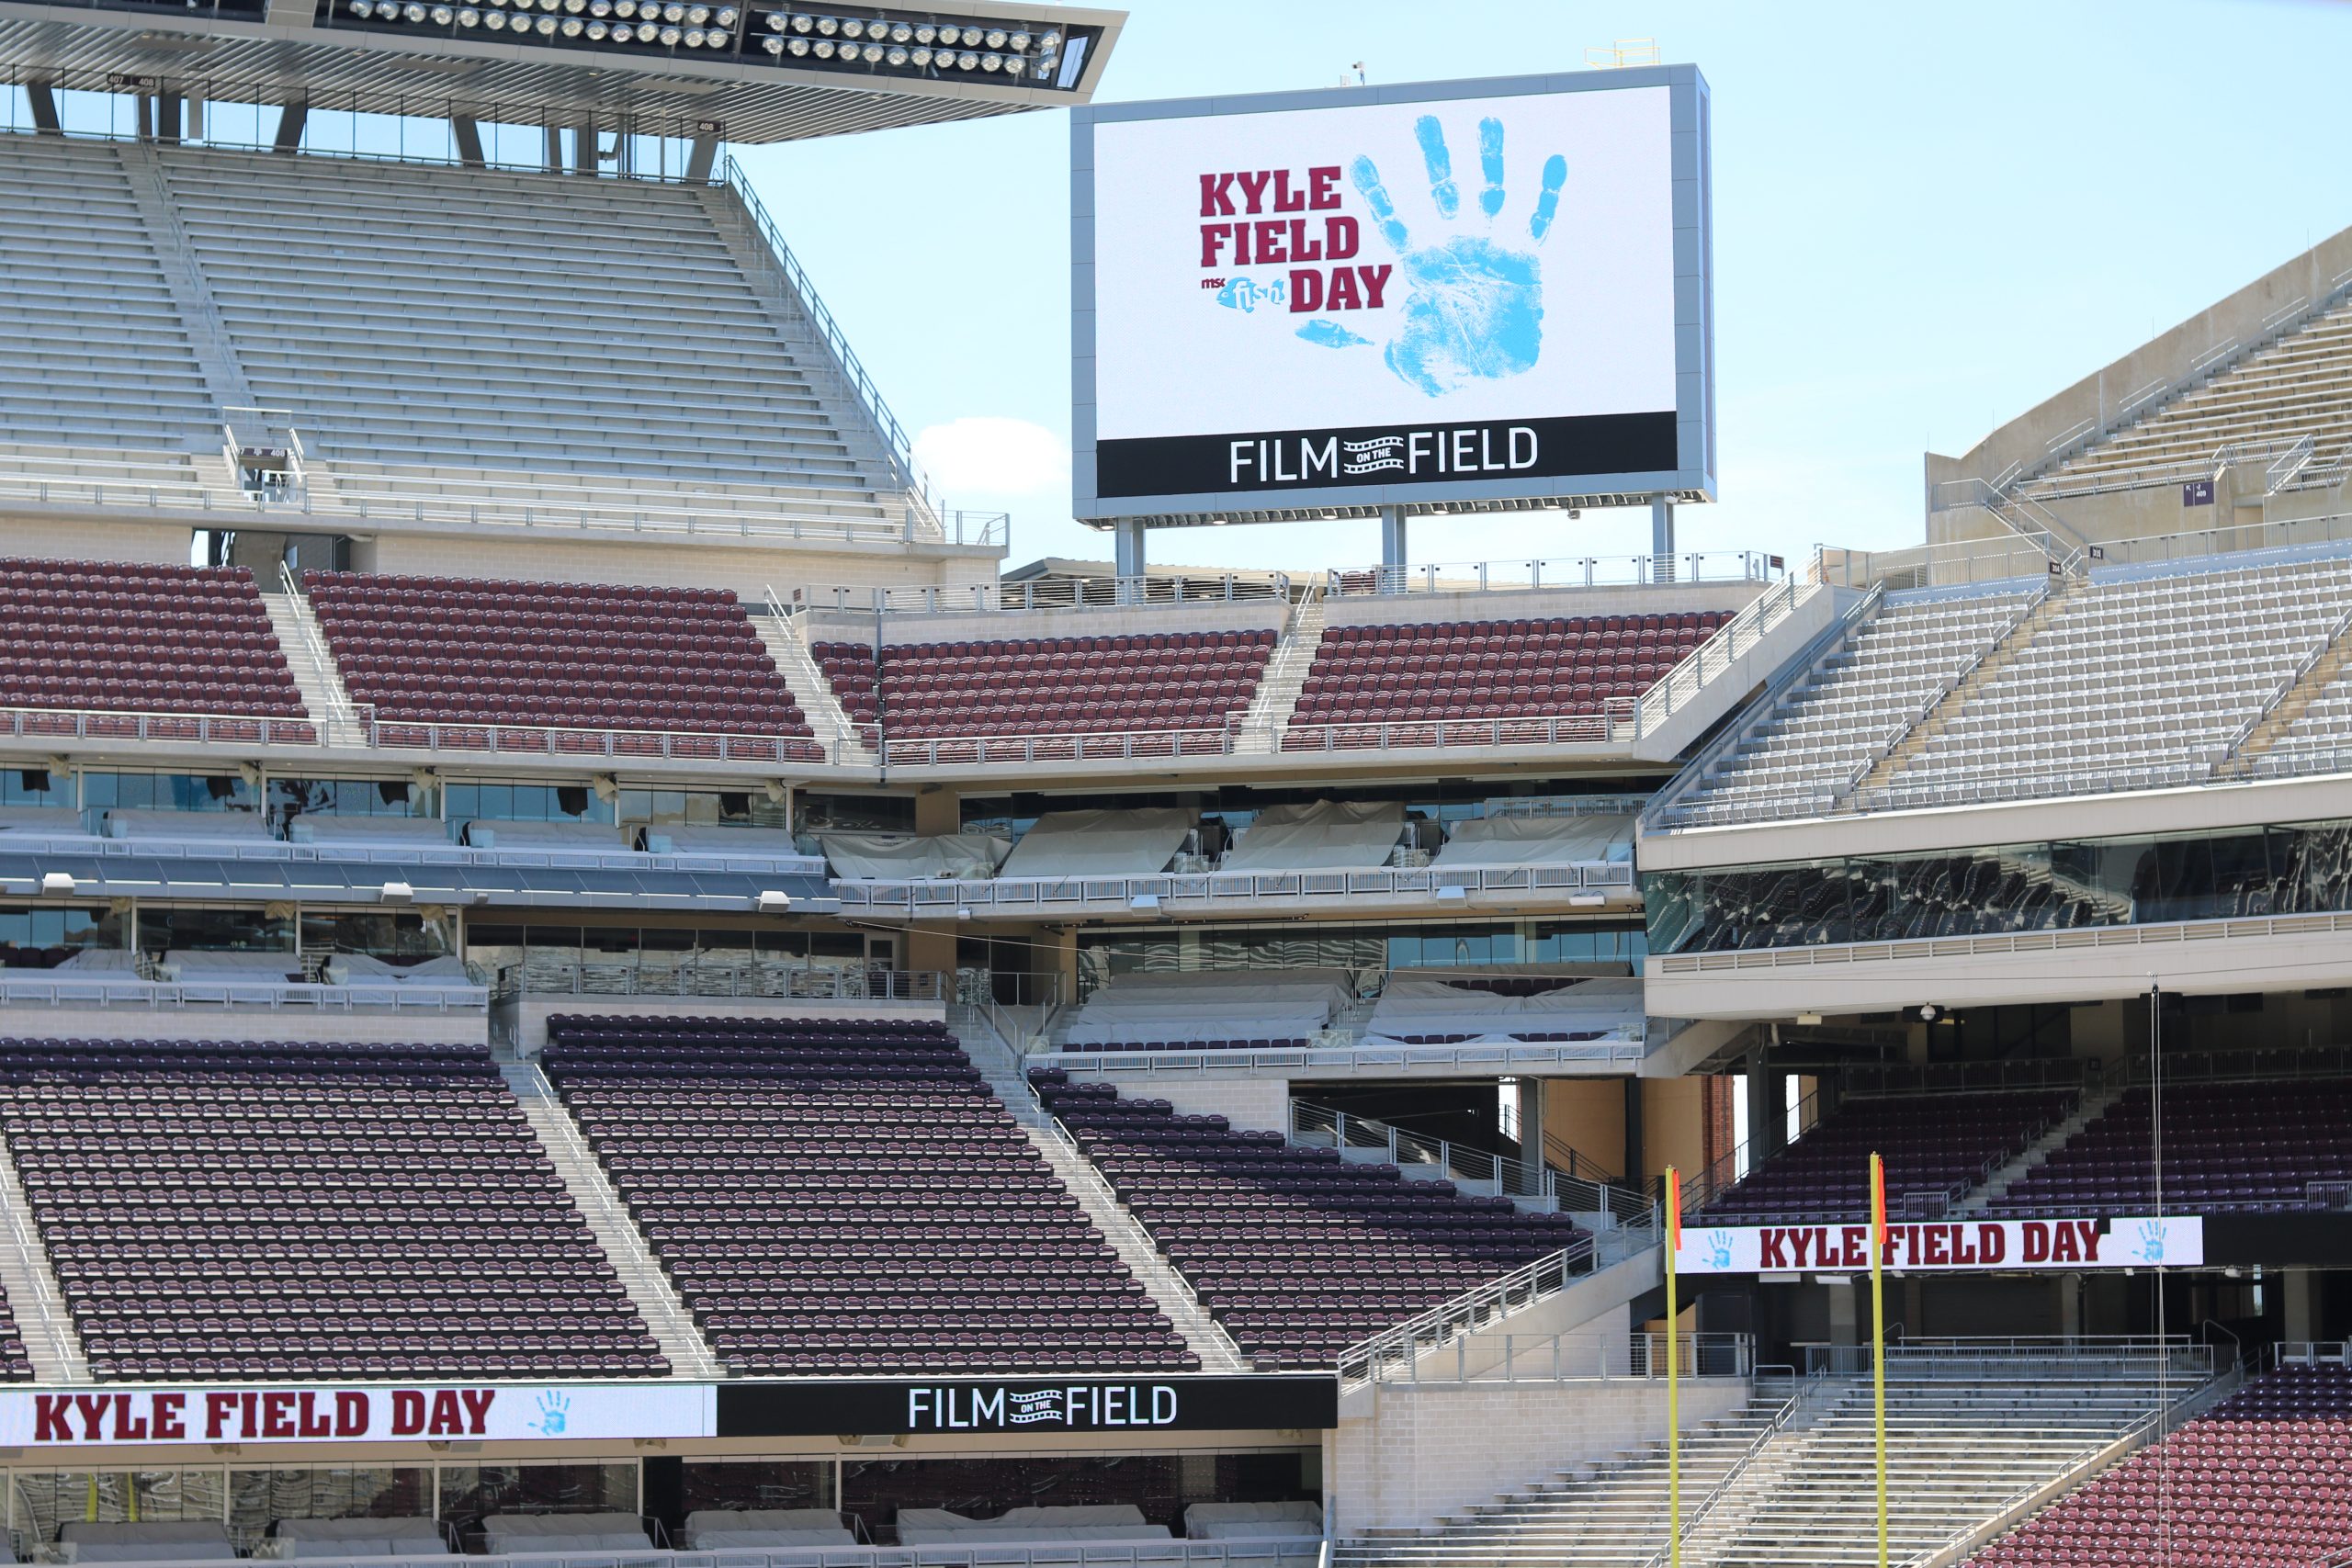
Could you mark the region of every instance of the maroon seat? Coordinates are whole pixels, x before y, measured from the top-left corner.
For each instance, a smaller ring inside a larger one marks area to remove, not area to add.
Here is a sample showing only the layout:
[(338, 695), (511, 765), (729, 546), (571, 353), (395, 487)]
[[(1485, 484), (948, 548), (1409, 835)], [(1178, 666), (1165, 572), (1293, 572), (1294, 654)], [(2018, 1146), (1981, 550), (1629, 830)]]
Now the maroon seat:
[(0, 707), (97, 710), (301, 719), (306, 712), (252, 572), (246, 569), (19, 558), (0, 560), (0, 619), (9, 627), (6, 647), (0, 650)]

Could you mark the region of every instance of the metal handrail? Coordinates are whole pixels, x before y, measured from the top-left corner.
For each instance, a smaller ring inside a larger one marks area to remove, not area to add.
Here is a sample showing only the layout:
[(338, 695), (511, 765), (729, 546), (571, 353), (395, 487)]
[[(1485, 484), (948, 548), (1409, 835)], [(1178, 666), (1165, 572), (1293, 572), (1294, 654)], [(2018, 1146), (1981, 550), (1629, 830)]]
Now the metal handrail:
[(805, 590), (805, 602), (813, 608), (863, 615), (876, 611), (914, 616), (1013, 614), (1035, 614), (1109, 608), (1125, 610), (1194, 608), (1211, 604), (1265, 604), (1292, 598), (1293, 581), (1286, 573), (1255, 574), (1170, 573), (1135, 577), (1065, 578), (976, 582), (962, 590), (933, 585), (905, 587), (833, 585)]
[(2352, 605), (2333, 620), (2323, 636), (2254, 713), (2234, 731), (2213, 767), (2215, 775), (2237, 758), (2241, 749), (2296, 688), (2310, 674), (2352, 626)]
[(339, 668), (324, 640), (300, 582), (288, 560), (279, 560), (280, 589), (288, 600), (300, 636), (303, 650), (319, 685), (326, 694), (332, 711), (326, 717), (330, 724), (357, 728), (357, 716), (341, 678)]
[(730, 154), (725, 160), (720, 178), (713, 183), (729, 188), (741, 201), (772, 257), (817, 331), (825, 348), (881, 434), (888, 458), (906, 486), (910, 503), (937, 535), (940, 525), (929, 481), (915, 458), (910, 440), (860, 360), (757, 195), (741, 165)]
[(1156, 728), (1125, 731), (917, 738), (893, 736), (884, 725), (878, 744), (884, 760), (891, 767), (940, 766), (1149, 759), (1178, 760), (1227, 755), (1234, 748), (1237, 731), (1231, 721), (1218, 728)]
[[(1818, 1389), (1826, 1383), (1826, 1374), (1816, 1371), (1797, 1383), (1790, 1395), (1708, 1492), (1684, 1509), (1679, 1539), (1685, 1543), (1750, 1467), (1770, 1442), (1785, 1430)], [(1662, 1568), (1673, 1554), (1672, 1543), (1661, 1548), (1643, 1564), (1643, 1568)]]
[(1600, 890), (1631, 897), (1636, 884), (1629, 863), (1595, 861), (1539, 865), (1392, 868), (1315, 872), (1204, 871), (1095, 876), (1074, 874), (1046, 877), (835, 879), (833, 885), (844, 906), (905, 912), (998, 909), (1026, 911), (1048, 903), (1131, 907), (1137, 897), (1188, 903), (1234, 899), (1250, 901), (1430, 895), (1457, 887), (1466, 893)]
[(67, 978), (50, 971), (17, 970), (0, 974), (0, 1006), (127, 1008), (165, 1010), (198, 1006), (353, 1011), (364, 1009), (382, 1009), (396, 1012), (479, 1012), (491, 999), (487, 987), (468, 984), (334, 984), (312, 982), (143, 978), (122, 973)]
[(2018, 608), (1959, 669), (1940, 682), (1933, 694), (1919, 703), (1889, 731), (1888, 737), (1849, 773), (1846, 785), (1832, 796), (1831, 808), (1860, 787), (1879, 764), (1891, 757), (1907, 737), (1917, 732), (1953, 694), (1972, 677), (1994, 653), (2007, 644), (2009, 638), (2049, 602), (2062, 578), (2052, 576), (2045, 580)]
[(938, 971), (797, 965), (777, 962), (718, 964), (689, 962), (649, 972), (633, 964), (603, 965), (578, 962), (540, 960), (502, 966), (495, 996), (663, 997), (944, 1003), (954, 994), (950, 978)]
[[(1332, 598), (1425, 593), (1510, 592), (1579, 587), (1769, 581), (1783, 568), (1781, 558), (1761, 551), (1714, 551), (1660, 556), (1596, 557), (1449, 562), (1328, 570), (1325, 579), (1326, 593)], [(1709, 572), (1709, 560), (1736, 564)], [(1524, 569), (1524, 580), (1513, 575)]]
[(1580, 1236), (1569, 1246), (1443, 1303), (1342, 1350), (1337, 1359), (1342, 1383), (1376, 1380), (1381, 1366), (1401, 1359), (1414, 1359), (1428, 1350), (1567, 1288), (1591, 1271), (1595, 1248), (1592, 1237)]
[(1794, 614), (1799, 604), (1829, 588), (1815, 575), (1803, 580), (1785, 575), (1698, 645), (1637, 699), (1631, 713), (1634, 738), (1646, 736), (1698, 695), (1707, 683), (1756, 645), (1767, 631)]
[(1536, 715), (1487, 718), (1429, 717), (1425, 718), (1340, 720), (1302, 725), (1295, 721), (1283, 730), (1283, 751), (1337, 752), (1530, 745), (1607, 744), (1615, 739), (1638, 698), (1604, 698), (1602, 712), (1565, 715)]
[(1292, 1101), (1291, 1141), (1329, 1138), (1335, 1150), (1378, 1148), (1385, 1150), (1396, 1165), (1432, 1165), (1456, 1181), (1493, 1182), (1498, 1195), (1553, 1201), (1561, 1212), (1595, 1213), (1637, 1227), (1654, 1224), (1657, 1206), (1638, 1193), (1584, 1178), (1569, 1176), (1547, 1165), (1460, 1145), (1449, 1140), (1427, 1138), (1384, 1122), (1295, 1100)]
[(1694, 975), (1752, 968), (1806, 967), (1835, 963), (1844, 974), (1854, 964), (1952, 957), (1978, 953), (2022, 953), (2107, 946), (2138, 946), (2178, 942), (2184, 934), (2256, 939), (2352, 931), (2352, 912), (2321, 912), (2312, 914), (2219, 917), (2213, 919), (1989, 933), (1969, 936), (1906, 938), (1857, 942), (1662, 954), (1653, 953), (1645, 961), (1646, 976)]
[(0, 706), (0, 739), (169, 741), (318, 748), (328, 743), (325, 720), (310, 716), (213, 714), (96, 708), (61, 708)]
[(571, 758), (665, 759), (775, 763), (789, 761), (845, 765), (839, 750), (814, 738), (755, 732), (729, 732), (379, 717), (373, 704), (356, 704), (355, 710), (369, 748), (474, 754), (501, 753)]
[[(60, 1367), (73, 1368), (79, 1359), (78, 1344), (74, 1332), (65, 1325), (70, 1321), (63, 1300), (54, 1298), (46, 1252), (26, 1229), (18, 1202), (5, 1206), (11, 1243), (17, 1254), (22, 1273), (31, 1288), (35, 1307), (51, 1355)], [(14, 1152), (0, 1138), (0, 1158), (6, 1158), (18, 1191), (22, 1193), (21, 1173), (16, 1169)]]

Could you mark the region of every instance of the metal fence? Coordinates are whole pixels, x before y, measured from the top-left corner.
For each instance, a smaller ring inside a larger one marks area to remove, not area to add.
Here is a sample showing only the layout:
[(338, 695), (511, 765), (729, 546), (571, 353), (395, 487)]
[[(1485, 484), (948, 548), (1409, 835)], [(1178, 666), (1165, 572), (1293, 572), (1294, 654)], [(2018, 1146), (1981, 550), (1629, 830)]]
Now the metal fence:
[(1631, 899), (1636, 891), (1633, 867), (1626, 862), (1595, 862), (1545, 866), (1384, 868), (1371, 871), (1187, 873), (1124, 876), (935, 880), (841, 881), (834, 884), (843, 909), (953, 917), (965, 910), (1028, 912), (1049, 907), (1118, 910), (1238, 902), (1252, 903), (1409, 897), (1442, 897), (1452, 889), (1465, 897), (1474, 893), (1595, 892)]
[(674, 964), (571, 963), (535, 960), (501, 968), (495, 991), (498, 999), (522, 996), (646, 997), (880, 1001), (944, 1005), (953, 993), (952, 978), (942, 972), (797, 965), (779, 962), (684, 962)]

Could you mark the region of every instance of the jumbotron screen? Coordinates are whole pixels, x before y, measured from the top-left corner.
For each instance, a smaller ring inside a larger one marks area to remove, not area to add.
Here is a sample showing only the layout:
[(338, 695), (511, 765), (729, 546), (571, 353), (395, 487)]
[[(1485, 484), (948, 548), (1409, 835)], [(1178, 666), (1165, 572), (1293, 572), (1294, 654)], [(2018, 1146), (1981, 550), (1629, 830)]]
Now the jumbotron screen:
[(1078, 125), (1076, 329), (1080, 515), (1100, 517), (1270, 506), (1708, 489), (1703, 85), (1689, 67), (1577, 76), (1092, 107)]

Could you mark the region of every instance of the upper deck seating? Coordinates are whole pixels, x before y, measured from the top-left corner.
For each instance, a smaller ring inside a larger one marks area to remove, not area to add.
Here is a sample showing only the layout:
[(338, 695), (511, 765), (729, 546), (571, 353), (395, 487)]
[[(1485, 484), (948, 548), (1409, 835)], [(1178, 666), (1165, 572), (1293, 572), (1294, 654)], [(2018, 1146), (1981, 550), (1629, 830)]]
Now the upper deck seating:
[(2206, 477), (2224, 447), (2252, 449), (2247, 459), (2262, 474), (2289, 446), (2309, 434), (2316, 443), (2312, 457), (2287, 483), (2318, 483), (2341, 473), (2352, 438), (2352, 304), (2340, 304), (2105, 434), (2050, 470), (2018, 487), (2028, 496), (2045, 497), (2093, 490), (2178, 482), (2187, 465), (2203, 465)]
[(550, 1022), (549, 1072), (718, 1355), (745, 1373), (914, 1373), (1001, 1371), (1181, 1370), (1199, 1363), (938, 1022), (559, 1016)]
[(1248, 706), (1278, 637), (1271, 629), (1251, 629), (884, 645), (878, 671), (871, 644), (830, 641), (816, 643), (813, 653), (849, 716), (859, 724), (879, 723), (888, 740), (1210, 731), (1204, 739), (1219, 739), (1231, 720)]
[[(2342, 1206), (2352, 1195), (2352, 1079), (2295, 1079), (2273, 1082), (2194, 1083), (2167, 1088), (2163, 1107), (2163, 1190), (2165, 1205), (2193, 1212), (2292, 1212)], [(2155, 1198), (2150, 1090), (2133, 1088), (1987, 1207), (2001, 1215), (2075, 1215), (2151, 1213)]]
[(1989, 647), (2026, 604), (2024, 592), (2001, 592), (1958, 597), (1888, 596), (1877, 612), (1792, 686), (1669, 810), (1674, 820), (1701, 824), (1751, 814), (1792, 815), (1822, 807), (1928, 702)]
[(1869, 1217), (1869, 1156), (1874, 1150), (1884, 1157), (1889, 1213), (1899, 1219), (1922, 1203), (1921, 1217), (1939, 1217), (1945, 1198), (1977, 1183), (2065, 1113), (2075, 1097), (2071, 1090), (1894, 1095), (1849, 1100), (1705, 1205), (1703, 1219), (1721, 1224), (1777, 1224), (1800, 1221), (1857, 1222)]
[(1225, 1117), (1180, 1115), (1164, 1100), (1122, 1100), (1112, 1085), (1071, 1083), (1060, 1069), (1032, 1069), (1039, 1092), (1210, 1311), (1261, 1368), (1328, 1367), (1351, 1345), (1516, 1268), (1590, 1239), (1564, 1213), (1520, 1213), (1510, 1200), (1459, 1196), (1452, 1182), (1404, 1180), (1394, 1166), (1344, 1163), (1339, 1150), (1289, 1145), (1278, 1132), (1234, 1132)]
[[(1612, 700), (1636, 698), (1730, 617), (1726, 612), (1707, 612), (1405, 625), (1333, 626), (1325, 631), (1284, 736), (1285, 749), (1433, 744), (1438, 737), (1415, 728), (1382, 731), (1382, 727), (1450, 720), (1544, 719), (1590, 716), (1596, 732), (1568, 739), (1606, 739), (1597, 722)], [(1507, 729), (1493, 736), (1503, 743), (1519, 738)], [(1448, 744), (1476, 738), (1447, 732)]]
[(2252, 1381), (2209, 1412), (2079, 1487), (1968, 1560), (1968, 1568), (2166, 1568), (2184, 1563), (2207, 1568), (2302, 1568), (2340, 1562), (2352, 1551), (2352, 1371), (2336, 1366), (2286, 1366)]
[(379, 720), (399, 726), (433, 723), (695, 732), (778, 737), (786, 755), (816, 755), (812, 733), (741, 604), (724, 591), (311, 572), (303, 582), (354, 701), (374, 705)]
[(174, 713), (205, 716), (304, 716), (304, 706), (252, 572), (245, 569), (17, 558), (0, 560), (0, 621), (8, 630), (0, 650), (0, 706)]
[[(89, 480), (161, 479), (163, 488), (195, 496), (193, 470), (175, 469), (175, 455), (220, 447), (220, 421), (141, 209), (133, 169), (143, 150), (57, 137), (0, 132), (0, 439), (17, 453), (61, 457), (64, 448), (124, 459), (123, 468), (91, 468)], [(28, 473), (71, 480), (70, 468), (36, 460)]]
[(644, 1376), (670, 1370), (483, 1047), (0, 1040), (0, 1124), (95, 1375), (104, 1379)]
[(322, 503), (531, 507), (544, 519), (574, 505), (704, 514), (763, 510), (857, 524), (886, 534), (905, 524), (896, 482), (872, 457), (871, 421), (854, 398), (831, 396), (806, 356), (826, 353), (731, 189), (644, 180), (581, 180), (558, 175), (189, 149), (156, 152), (175, 212), (244, 376), (260, 402), (289, 409), (306, 446), (335, 481)]

